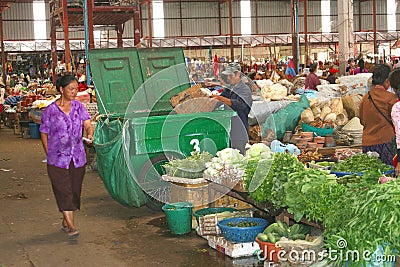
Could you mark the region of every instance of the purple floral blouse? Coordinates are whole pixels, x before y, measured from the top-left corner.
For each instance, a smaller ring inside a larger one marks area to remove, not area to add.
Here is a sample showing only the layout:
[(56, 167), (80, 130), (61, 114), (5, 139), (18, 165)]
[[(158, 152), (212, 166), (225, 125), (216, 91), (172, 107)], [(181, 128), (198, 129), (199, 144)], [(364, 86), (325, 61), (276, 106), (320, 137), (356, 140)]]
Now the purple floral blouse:
[(91, 118), (84, 106), (79, 102), (73, 99), (70, 113), (67, 115), (59, 108), (55, 102), (54, 102), (47, 107), (42, 114), (40, 132), (44, 133), (48, 135), (48, 143), (47, 164), (68, 170), (72, 159), (75, 168), (82, 167), (86, 164), (86, 156), (82, 138), (83, 122)]

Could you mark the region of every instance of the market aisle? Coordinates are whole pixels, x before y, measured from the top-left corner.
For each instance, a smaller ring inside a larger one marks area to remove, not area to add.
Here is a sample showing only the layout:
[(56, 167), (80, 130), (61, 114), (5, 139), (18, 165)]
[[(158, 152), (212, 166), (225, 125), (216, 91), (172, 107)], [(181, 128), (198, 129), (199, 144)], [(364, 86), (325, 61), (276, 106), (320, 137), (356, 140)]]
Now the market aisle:
[(97, 172), (88, 172), (85, 177), (82, 196), (82, 210), (77, 213), (76, 222), (82, 236), (76, 241), (68, 241), (66, 235), (60, 231), (62, 216), (58, 211), (46, 172), (46, 164), (41, 162), (44, 158), (40, 140), (19, 138), (9, 129), (3, 127), (0, 131), (0, 200), (1, 204), (0, 223), (0, 266), (38, 266), (154, 266), (231, 266), (231, 261), (208, 248), (206, 240), (198, 237), (193, 233), (188, 236), (178, 238), (169, 234), (163, 214), (153, 212), (144, 207), (139, 209), (133, 208), (125, 208), (111, 199), (105, 189)]

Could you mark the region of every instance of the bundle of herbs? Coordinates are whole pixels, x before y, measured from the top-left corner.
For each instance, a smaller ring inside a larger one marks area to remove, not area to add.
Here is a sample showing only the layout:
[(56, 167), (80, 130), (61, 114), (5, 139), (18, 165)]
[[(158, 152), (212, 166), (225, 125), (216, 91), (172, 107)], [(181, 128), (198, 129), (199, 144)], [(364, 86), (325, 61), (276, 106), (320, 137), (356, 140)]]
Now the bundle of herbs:
[[(328, 249), (335, 250), (341, 255), (347, 255), (353, 251), (359, 252), (360, 257), (357, 259), (351, 259), (345, 262), (345, 259), (338, 257), (336, 263), (340, 266), (347, 264), (350, 266), (365, 266), (367, 261), (362, 255), (368, 255), (370, 257), (379, 247), (383, 248), (383, 252), (385, 256), (397, 255), (400, 250), (400, 183), (396, 180), (382, 184), (376, 184), (365, 187), (356, 187), (348, 188), (338, 200), (331, 207), (332, 211), (330, 215), (325, 218), (325, 239)], [(380, 265), (372, 265), (375, 266), (385, 266), (381, 261)]]
[(190, 178), (199, 178), (203, 177), (203, 173), (206, 168), (206, 163), (211, 161), (213, 157), (210, 153), (206, 152), (201, 153), (195, 152), (192, 155), (184, 159), (174, 159), (163, 165), (167, 175), (175, 177)]
[(336, 172), (360, 173), (363, 173), (367, 171), (379, 171), (382, 173), (392, 171), (394, 167), (384, 164), (379, 158), (365, 154), (360, 153), (346, 159), (335, 164), (331, 166), (331, 171)]
[(286, 153), (275, 153), (272, 158), (248, 157), (247, 163), (243, 178), (244, 180), (245, 186), (249, 193), (250, 197), (257, 202), (272, 201), (277, 207), (281, 207), (285, 194), (283, 185), (287, 180), (288, 175), (291, 173), (300, 171), (305, 168), (304, 165), (299, 162), (296, 157)]

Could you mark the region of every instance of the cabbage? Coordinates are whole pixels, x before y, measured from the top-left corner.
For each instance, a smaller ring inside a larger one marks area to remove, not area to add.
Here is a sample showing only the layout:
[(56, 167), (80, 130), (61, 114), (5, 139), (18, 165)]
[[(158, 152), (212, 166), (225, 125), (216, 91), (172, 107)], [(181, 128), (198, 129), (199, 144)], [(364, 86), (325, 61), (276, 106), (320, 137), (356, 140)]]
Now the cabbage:
[(227, 148), (217, 152), (217, 156), (219, 160), (219, 162), (233, 163), (242, 162), (244, 159), (243, 155), (240, 154), (239, 150), (230, 148)]
[(252, 158), (259, 157), (265, 152), (272, 153), (270, 148), (266, 145), (263, 143), (255, 143), (257, 144), (253, 144), (246, 152), (246, 158)]

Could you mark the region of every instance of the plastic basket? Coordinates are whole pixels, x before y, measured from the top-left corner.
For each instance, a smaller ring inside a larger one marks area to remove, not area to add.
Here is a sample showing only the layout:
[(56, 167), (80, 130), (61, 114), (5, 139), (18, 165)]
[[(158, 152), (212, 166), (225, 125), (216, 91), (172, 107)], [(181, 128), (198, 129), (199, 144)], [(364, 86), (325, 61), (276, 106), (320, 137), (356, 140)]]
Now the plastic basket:
[[(255, 241), (257, 234), (263, 232), (269, 223), (265, 220), (260, 218), (230, 218), (222, 220), (217, 224), (220, 229), (222, 234), (226, 240), (237, 243), (246, 243)], [(257, 226), (247, 227), (237, 227), (227, 226), (231, 223), (236, 224), (242, 222), (248, 222), (257, 223)]]
[(313, 132), (318, 136), (323, 136), (332, 135), (334, 129), (330, 127), (328, 128), (318, 128), (305, 123), (302, 123), (302, 131), (305, 132)]
[(266, 242), (262, 241), (256, 237), (256, 241), (259, 245), (261, 250), (262, 250), (264, 256), (267, 260), (268, 262), (272, 262), (276, 263), (279, 262), (279, 258), (278, 256), (281, 249), (275, 245), (275, 243)]
[(199, 226), (199, 219), (200, 217), (212, 214), (215, 214), (227, 211), (231, 212), (236, 211), (238, 211), (234, 208), (226, 207), (217, 207), (213, 208), (207, 208), (196, 210), (193, 215), (194, 215), (197, 221), (197, 222)]

